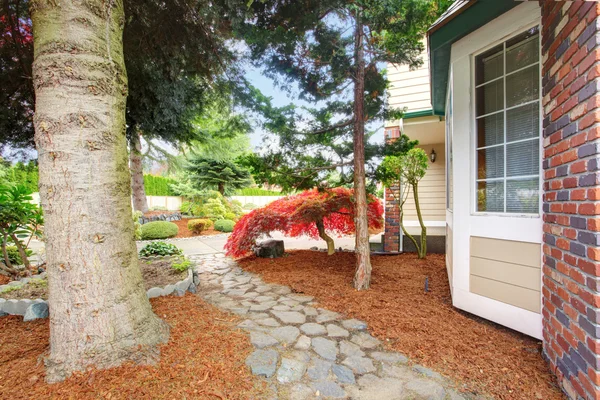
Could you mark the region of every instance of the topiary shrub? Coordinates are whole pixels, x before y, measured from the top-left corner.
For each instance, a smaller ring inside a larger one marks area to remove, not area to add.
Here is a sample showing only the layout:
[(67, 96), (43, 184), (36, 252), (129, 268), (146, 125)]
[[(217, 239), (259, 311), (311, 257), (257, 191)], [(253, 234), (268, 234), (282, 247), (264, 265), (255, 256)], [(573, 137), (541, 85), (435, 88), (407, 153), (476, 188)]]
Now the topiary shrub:
[(213, 222), (209, 219), (193, 219), (189, 221), (187, 225), (188, 229), (197, 234), (199, 234), (203, 231), (207, 229), (209, 229), (213, 226)]
[(257, 206), (255, 204), (251, 203), (247, 203), (243, 205), (243, 209), (246, 210), (252, 210), (257, 208)]
[(171, 222), (165, 221), (155, 221), (142, 225), (141, 230), (141, 236), (142, 240), (163, 239), (173, 237), (178, 234), (178, 229), (177, 225)]
[(220, 220), (216, 221), (214, 226), (216, 230), (227, 233), (232, 232), (235, 224), (235, 222), (231, 220), (225, 219)]
[(184, 252), (175, 245), (169, 243), (163, 242), (153, 242), (148, 244), (140, 250), (139, 255), (143, 257), (156, 256), (165, 256), (180, 255)]
[(224, 219), (225, 213), (226, 215), (227, 210), (223, 204), (219, 199), (208, 199), (203, 208), (206, 217), (214, 221)]

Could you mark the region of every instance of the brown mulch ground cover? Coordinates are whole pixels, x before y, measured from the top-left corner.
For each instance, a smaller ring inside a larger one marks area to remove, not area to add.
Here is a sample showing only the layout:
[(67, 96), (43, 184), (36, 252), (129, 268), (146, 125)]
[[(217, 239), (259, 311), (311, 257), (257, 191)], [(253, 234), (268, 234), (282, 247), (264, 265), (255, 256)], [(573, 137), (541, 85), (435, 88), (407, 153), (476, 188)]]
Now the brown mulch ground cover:
[[(503, 400), (555, 400), (564, 398), (541, 355), (541, 342), (529, 337), (459, 310), (452, 306), (445, 264), (444, 255), (428, 255), (427, 260), (420, 260), (413, 254), (390, 256), (375, 256), (371, 258), (373, 267), (371, 290), (358, 292), (352, 288), (351, 283), (354, 272), (354, 253), (344, 252), (329, 256), (322, 252), (294, 251), (281, 258), (273, 259), (250, 257), (238, 261), (245, 270), (260, 274), (266, 282), (288, 285), (297, 292), (315, 296), (321, 306), (366, 321), (372, 334), (384, 342), (389, 348), (405, 354), (415, 361), (431, 368), (463, 384), (463, 390), (479, 394), (487, 394)], [(424, 293), (424, 281), (428, 276), (430, 292)]]
[[(162, 260), (150, 261), (138, 260), (144, 281), (145, 289), (147, 290), (153, 287), (163, 287), (170, 284), (173, 284), (186, 278), (188, 273), (187, 271), (177, 271), (171, 267), (172, 262)], [(0, 292), (0, 297), (7, 299), (42, 299), (47, 300), (48, 296), (48, 290), (47, 285), (40, 285), (38, 282), (34, 281), (23, 286), (17, 290), (13, 290), (5, 292)]]
[(2, 275), (0, 273), (0, 285), (8, 284), (7, 283), (11, 280), (8, 276)]
[(48, 348), (48, 319), (23, 323), (22, 317), (10, 316), (0, 317), (0, 399), (158, 399), (263, 399), (269, 397), (264, 384), (255, 380), (243, 362), (252, 349), (248, 337), (234, 328), (237, 318), (222, 312), (204, 302), (197, 296), (188, 294), (184, 297), (162, 297), (151, 300), (155, 312), (167, 321), (171, 327), (170, 341), (161, 347), (161, 360), (156, 366), (138, 366), (131, 363), (117, 368), (102, 371), (94, 370), (76, 374), (66, 381), (51, 385), (45, 384), (45, 374), (42, 360)]
[(199, 236), (210, 236), (224, 233), (213, 229), (206, 230), (199, 234), (197, 234), (188, 229), (187, 224), (189, 220), (188, 218), (184, 218), (176, 221), (171, 221), (178, 226), (179, 230), (177, 236), (174, 238), (183, 238)]

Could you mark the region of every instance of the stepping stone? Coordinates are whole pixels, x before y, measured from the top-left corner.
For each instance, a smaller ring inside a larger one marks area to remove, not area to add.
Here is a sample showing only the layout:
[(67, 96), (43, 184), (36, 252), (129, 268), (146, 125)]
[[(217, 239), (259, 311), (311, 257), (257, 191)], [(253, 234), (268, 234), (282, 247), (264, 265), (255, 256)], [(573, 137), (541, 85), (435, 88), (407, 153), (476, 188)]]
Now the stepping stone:
[(332, 366), (332, 363), (318, 358), (313, 358), (312, 365), (308, 368), (307, 375), (311, 381), (322, 381), (327, 379), (330, 370)]
[(291, 387), (290, 392), (289, 399), (292, 400), (306, 400), (312, 397), (313, 395), (313, 390), (308, 386), (304, 384), (300, 383)]
[(260, 293), (264, 293), (272, 290), (273, 289), (269, 286), (263, 285), (259, 286), (258, 285), (255, 289), (256, 292)]
[(292, 326), (285, 326), (281, 327), (272, 330), (271, 335), (281, 343), (290, 344), (294, 343), (300, 334), (299, 328)]
[(285, 324), (302, 324), (306, 322), (306, 316), (298, 312), (292, 311), (272, 311), (270, 312), (279, 319)]
[(294, 359), (302, 362), (307, 363), (311, 360), (311, 356), (308, 352), (304, 351), (302, 351), (294, 350), (287, 354)]
[(303, 311), (307, 316), (317, 316), (318, 314), (316, 308), (312, 307), (305, 307)]
[(352, 342), (358, 345), (363, 348), (371, 349), (376, 347), (380, 345), (380, 341), (377, 339), (371, 336), (370, 334), (361, 332), (361, 333), (354, 334), (351, 339), (351, 343)]
[(288, 306), (284, 305), (277, 305), (271, 308), (274, 310), (279, 311), (288, 311), (292, 309)]
[(311, 340), (311, 344), (314, 351), (319, 355), (324, 358), (328, 360), (335, 360), (337, 356), (337, 349), (336, 342), (331, 340), (320, 337), (316, 337)]
[(377, 371), (371, 359), (364, 357), (353, 356), (345, 359), (342, 364), (348, 366), (355, 373), (360, 375)]
[(248, 313), (249, 309), (248, 307), (239, 307), (237, 308), (231, 308), (230, 311), (235, 314), (240, 316), (245, 315)]
[(250, 338), (252, 345), (258, 348), (270, 347), (279, 343), (274, 337), (261, 332), (253, 331), (250, 334)]
[(283, 358), (280, 367), (277, 372), (277, 378), (278, 382), (283, 384), (297, 381), (301, 379), (305, 372), (307, 367), (306, 363), (293, 359)]
[(380, 361), (394, 364), (399, 363), (405, 364), (408, 363), (408, 358), (403, 355), (398, 353), (384, 352), (371, 352), (370, 357), (378, 361)]
[(328, 324), (327, 327), (327, 333), (329, 337), (348, 337), (350, 334), (347, 330), (340, 327), (334, 324)]
[(335, 312), (323, 309), (319, 309), (319, 314), (316, 318), (316, 322), (319, 323), (327, 322), (336, 320), (336, 319), (340, 318), (340, 314)]
[(268, 310), (277, 303), (273, 301), (269, 301), (271, 302), (267, 302), (260, 304), (256, 305), (256, 304), (251, 306), (250, 309), (250, 311), (264, 311)]
[(434, 400), (441, 399), (445, 399), (445, 389), (438, 383), (431, 380), (425, 379), (410, 380), (405, 386), (405, 388), (412, 391), (417, 393), (421, 398)]
[(296, 301), (290, 299), (286, 299), (284, 300), (279, 300), (280, 303), (287, 306), (291, 308), (291, 307), (295, 307), (299, 305), (300, 304)]
[(270, 315), (266, 313), (262, 312), (255, 312), (257, 313), (252, 313), (248, 314), (248, 318), (250, 318), (254, 320), (269, 318), (270, 318)]
[[(379, 378), (370, 374), (359, 377), (358, 382), (360, 389), (352, 388), (349, 389), (349, 393), (352, 398), (370, 400), (397, 400), (401, 399), (406, 400), (411, 400), (415, 399), (424, 400), (423, 398), (415, 396), (404, 389), (404, 384), (402, 381), (392, 378)], [(443, 400), (443, 398), (439, 398), (435, 400)]]
[(350, 319), (342, 321), (342, 326), (348, 330), (352, 331), (361, 330), (366, 330), (368, 325), (364, 322), (356, 319)]
[(251, 284), (246, 284), (238, 286), (238, 289), (243, 289), (248, 290), (253, 288), (255, 286)]
[(395, 365), (383, 364), (381, 372), (385, 376), (387, 376), (401, 379), (405, 381), (414, 380), (421, 378), (407, 366), (399, 366)]
[(305, 295), (299, 294), (288, 294), (287, 297), (291, 299), (299, 302), (302, 303), (308, 302), (313, 300), (315, 298), (312, 296)]
[(309, 336), (318, 336), (323, 335), (327, 332), (325, 328), (321, 325), (316, 323), (306, 323), (300, 326), (300, 330), (304, 333)]
[(259, 328), (259, 325), (255, 322), (251, 320), (245, 320), (243, 321), (237, 325), (240, 328), (249, 330)]
[(346, 367), (341, 365), (336, 364), (332, 366), (332, 371), (336, 377), (338, 382), (345, 384), (352, 384), (356, 383), (355, 378), (353, 373), (350, 369)]
[(365, 353), (361, 350), (359, 346), (353, 343), (347, 341), (343, 341), (341, 342), (340, 343), (340, 350), (341, 354), (342, 354), (349, 357), (355, 356), (359, 356), (360, 357), (365, 356)]
[(249, 282), (250, 282), (251, 278), (250, 276), (241, 276), (236, 278), (236, 281), (241, 284), (245, 284)]
[(256, 292), (248, 292), (241, 297), (245, 298), (250, 299), (258, 297), (260, 294)]
[(295, 349), (302, 350), (307, 350), (310, 348), (311, 344), (311, 339), (308, 337), (304, 335), (300, 336), (294, 347)]
[(255, 350), (246, 360), (246, 365), (251, 368), (253, 374), (269, 378), (274, 375), (277, 366), (278, 358), (278, 352), (272, 349), (266, 350)]
[(328, 381), (318, 382), (311, 385), (311, 386), (315, 393), (326, 398), (346, 398), (346, 393), (340, 386), (334, 382)]
[(278, 321), (273, 318), (266, 318), (262, 319), (256, 320), (257, 323), (264, 326), (275, 327), (279, 327), (280, 325)]
[(420, 365), (414, 365), (413, 368), (414, 371), (424, 375), (429, 378), (438, 379), (436, 380), (441, 380), (443, 379), (442, 375), (436, 372), (432, 371), (432, 370)]
[(276, 299), (270, 296), (259, 296), (255, 298), (254, 297), (254, 301), (261, 303), (266, 302), (274, 301)]
[(291, 289), (289, 287), (283, 286), (279, 286), (281, 287), (274, 287), (273, 290), (276, 293), (282, 295), (287, 295), (287, 294), (291, 293)]
[(300, 304), (301, 305), (297, 305), (291, 308), (292, 311), (304, 312), (305, 307), (304, 306)]

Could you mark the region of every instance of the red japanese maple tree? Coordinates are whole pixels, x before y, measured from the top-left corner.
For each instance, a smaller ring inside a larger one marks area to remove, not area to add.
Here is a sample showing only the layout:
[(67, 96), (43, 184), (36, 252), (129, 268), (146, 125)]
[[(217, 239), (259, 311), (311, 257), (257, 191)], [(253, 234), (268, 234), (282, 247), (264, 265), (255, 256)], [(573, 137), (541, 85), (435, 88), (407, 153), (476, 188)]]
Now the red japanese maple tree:
[[(287, 236), (294, 237), (305, 235), (315, 238), (319, 237), (326, 241), (329, 255), (335, 252), (334, 242), (327, 232), (339, 235), (355, 233), (354, 214), (353, 189), (336, 188), (323, 191), (309, 190), (296, 195), (286, 197), (275, 201), (262, 208), (256, 209), (242, 217), (237, 223), (225, 246), (227, 255), (238, 257), (248, 254), (252, 249), (260, 237), (274, 231), (279, 231)], [(369, 195), (368, 200), (368, 213), (369, 227), (377, 229), (382, 227), (383, 206), (375, 196)]]

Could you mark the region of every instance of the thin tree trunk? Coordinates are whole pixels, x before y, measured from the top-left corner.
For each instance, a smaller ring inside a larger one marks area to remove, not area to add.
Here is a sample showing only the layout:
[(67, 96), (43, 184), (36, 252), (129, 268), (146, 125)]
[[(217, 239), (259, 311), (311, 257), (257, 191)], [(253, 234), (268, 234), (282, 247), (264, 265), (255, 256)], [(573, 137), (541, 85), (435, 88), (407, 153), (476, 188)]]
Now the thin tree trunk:
[(41, 201), (45, 215), (45, 226), (50, 315), (50, 350), (46, 362), (46, 379), (50, 382), (62, 381), (73, 372), (91, 367), (110, 368), (129, 360), (141, 363), (154, 362), (158, 355), (156, 346), (168, 340), (168, 325), (154, 314), (146, 294), (137, 258), (132, 217), (130, 180), (125, 132), (125, 101), (127, 94), (127, 78), (124, 64), (122, 41), (124, 18), (123, 0), (52, 1), (33, 0), (31, 5), (34, 34), (34, 53), (33, 75), (36, 94), (35, 139), (39, 156), (39, 185)]
[(321, 220), (316, 222), (316, 224), (318, 231), (320, 237), (325, 241), (327, 245), (328, 255), (333, 255), (335, 252), (335, 247), (334, 240), (326, 233), (323, 220)]
[(365, 72), (363, 42), (363, 27), (359, 11), (357, 11), (356, 18), (355, 43), (355, 56), (356, 74), (354, 90), (354, 154), (354, 186), (355, 208), (355, 238), (356, 268), (354, 280), (354, 287), (358, 290), (370, 288), (371, 270), (369, 236), (368, 228), (367, 205), (365, 174), (364, 123), (364, 84)]
[(218, 189), (219, 193), (223, 196), (225, 195), (225, 189), (224, 184), (223, 182), (219, 182), (218, 185)]
[(30, 268), (30, 263), (26, 252), (18, 238), (15, 234), (11, 234), (11, 237), (20, 256), (23, 263), (23, 264), (28, 272), (29, 272)]
[(3, 240), (1, 244), (2, 256), (3, 254), (4, 261), (6, 268), (2, 268), (4, 270), (12, 275), (16, 275), (17, 271), (16, 270), (13, 266), (8, 256), (8, 253), (6, 244), (8, 240), (8, 235), (5, 233), (3, 233)]
[(421, 228), (421, 236), (420, 240), (421, 244), (419, 249), (418, 247), (418, 254), (419, 258), (425, 258), (427, 253), (427, 232), (426, 227), (422, 218), (422, 214), (420, 208), (418, 193), (418, 185), (414, 184), (412, 187), (416, 210), (418, 218)]
[(130, 142), (130, 149), (129, 156), (131, 176), (131, 183), (133, 204), (134, 210), (144, 213), (149, 211), (147, 200), (144, 183), (142, 157), (140, 136), (138, 131), (134, 130), (131, 135)]

